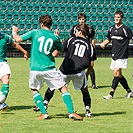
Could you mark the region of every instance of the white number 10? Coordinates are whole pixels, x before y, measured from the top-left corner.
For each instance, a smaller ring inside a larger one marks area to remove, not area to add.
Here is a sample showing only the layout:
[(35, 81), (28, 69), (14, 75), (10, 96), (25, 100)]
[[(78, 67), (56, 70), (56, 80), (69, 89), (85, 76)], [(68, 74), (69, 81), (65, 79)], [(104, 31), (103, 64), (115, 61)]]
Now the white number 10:
[[(38, 37), (38, 42), (40, 42), (39, 51), (42, 52), (43, 52), (46, 54), (49, 54), (51, 49), (53, 45), (53, 40), (50, 38), (49, 38), (45, 41), (45, 45), (44, 43), (45, 37), (43, 36), (39, 38)], [(43, 50), (43, 45), (44, 47), (44, 51)], [(48, 47), (48, 45), (49, 45), (49, 46)]]
[(83, 57), (85, 52), (86, 46), (82, 45), (81, 46), (78, 42), (75, 46), (76, 46), (75, 50), (74, 55), (78, 55), (79, 57)]

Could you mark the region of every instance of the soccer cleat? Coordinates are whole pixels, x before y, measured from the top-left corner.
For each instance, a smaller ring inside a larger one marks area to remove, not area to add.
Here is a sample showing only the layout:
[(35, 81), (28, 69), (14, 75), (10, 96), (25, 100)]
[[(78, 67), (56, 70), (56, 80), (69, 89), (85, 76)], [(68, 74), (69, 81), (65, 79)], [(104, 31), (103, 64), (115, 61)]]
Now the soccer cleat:
[(128, 94), (124, 97), (129, 98), (133, 98), (133, 92), (129, 92), (131, 93), (126, 93)]
[(114, 98), (110, 95), (106, 95), (108, 96), (103, 96), (104, 99), (112, 99)]
[(71, 113), (70, 115), (69, 113), (69, 118), (77, 120), (79, 120), (83, 121), (83, 118), (79, 115), (76, 113)]
[(97, 89), (99, 88), (95, 85), (92, 85), (92, 89)]
[(8, 107), (9, 106), (5, 103), (1, 103), (3, 104), (0, 104), (0, 112), (2, 110), (6, 110)]
[(93, 117), (91, 116), (93, 115), (89, 112), (86, 112), (85, 116), (89, 118)]
[[(38, 106), (34, 106), (33, 109), (33, 111), (37, 111), (36, 112), (40, 111), (39, 107)], [(44, 104), (44, 107), (47, 111), (48, 107), (48, 104)]]
[(33, 109), (33, 111), (37, 111), (36, 112), (41, 110), (37, 107), (39, 106), (34, 106)]
[(41, 114), (39, 118), (39, 120), (47, 119), (48, 118), (48, 114)]

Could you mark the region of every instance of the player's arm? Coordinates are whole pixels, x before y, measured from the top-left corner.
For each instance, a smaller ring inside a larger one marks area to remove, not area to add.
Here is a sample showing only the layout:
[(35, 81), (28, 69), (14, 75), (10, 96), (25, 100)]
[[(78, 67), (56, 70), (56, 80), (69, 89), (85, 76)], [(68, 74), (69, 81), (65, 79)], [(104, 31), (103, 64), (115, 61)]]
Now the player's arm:
[(111, 42), (109, 41), (111, 40), (107, 39), (101, 43), (100, 46), (100, 47), (104, 49), (107, 44)]
[(27, 60), (29, 57), (28, 52), (21, 47), (18, 43), (14, 42), (12, 45), (13, 47), (19, 50), (24, 53), (24, 58)]
[(95, 37), (91, 38), (91, 43), (95, 49), (95, 42), (94, 38)]
[(13, 37), (16, 42), (22, 42), (22, 40), (21, 36), (20, 36), (16, 33), (18, 33), (18, 27), (12, 26), (12, 33)]

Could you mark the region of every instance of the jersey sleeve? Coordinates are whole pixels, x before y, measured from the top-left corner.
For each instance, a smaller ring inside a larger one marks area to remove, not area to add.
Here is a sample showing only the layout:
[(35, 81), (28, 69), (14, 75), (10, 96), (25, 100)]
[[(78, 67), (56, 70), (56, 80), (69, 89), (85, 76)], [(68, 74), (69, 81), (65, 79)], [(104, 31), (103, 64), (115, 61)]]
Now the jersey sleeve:
[(6, 34), (7, 42), (8, 44), (12, 45), (15, 41), (15, 40), (11, 38), (12, 37)]
[(64, 49), (59, 37), (57, 36), (56, 35), (55, 45), (55, 49), (57, 49), (57, 51), (63, 51), (63, 49)]
[(34, 30), (32, 30), (28, 32), (22, 35), (21, 34), (22, 41), (31, 40), (32, 36), (34, 32)]
[(128, 26), (127, 31), (129, 39), (132, 39), (133, 35), (133, 32), (132, 31)]
[(93, 27), (91, 26), (89, 26), (89, 38), (93, 38), (95, 35), (95, 31)]
[(108, 30), (107, 36), (106, 34), (107, 39), (111, 41), (111, 37), (110, 34), (111, 36), (111, 31), (113, 27), (109, 27), (111, 28)]

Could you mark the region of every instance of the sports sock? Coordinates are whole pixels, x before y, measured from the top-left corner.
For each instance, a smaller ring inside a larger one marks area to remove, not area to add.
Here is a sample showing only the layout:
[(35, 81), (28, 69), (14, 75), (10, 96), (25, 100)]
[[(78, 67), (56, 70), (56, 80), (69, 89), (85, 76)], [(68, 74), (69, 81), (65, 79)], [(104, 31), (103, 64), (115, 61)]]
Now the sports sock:
[(90, 73), (90, 77), (91, 79), (92, 85), (96, 85), (95, 80), (95, 72), (93, 68)]
[(74, 113), (74, 109), (71, 97), (69, 92), (66, 92), (62, 94), (62, 96), (64, 103), (65, 103), (68, 110), (68, 113)]
[(87, 106), (91, 107), (91, 100), (89, 92), (84, 92), (82, 93), (83, 97), (84, 106), (86, 107)]
[(114, 95), (114, 92), (112, 91), (111, 90), (110, 94), (113, 98)]
[(120, 79), (120, 77), (114, 77), (114, 79), (112, 81), (112, 87), (115, 91), (117, 87)]
[(7, 97), (9, 90), (9, 84), (2, 84), (2, 89), (1, 90), (6, 97)]
[(46, 114), (46, 111), (44, 107), (43, 100), (43, 99), (39, 92), (36, 92), (33, 96), (35, 104), (38, 106), (42, 114)]
[(129, 86), (128, 85), (127, 81), (123, 75), (120, 79), (120, 83), (127, 92), (130, 93), (131, 91)]
[(48, 101), (49, 102), (53, 96), (54, 94), (54, 89), (52, 92), (50, 89), (49, 87), (45, 93), (44, 97), (44, 101)]

